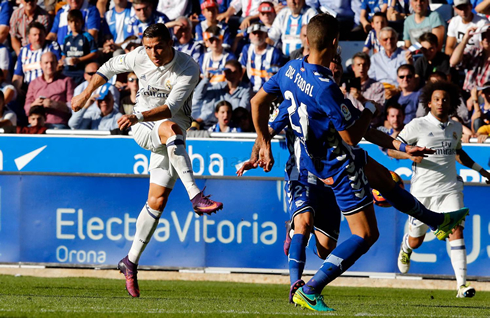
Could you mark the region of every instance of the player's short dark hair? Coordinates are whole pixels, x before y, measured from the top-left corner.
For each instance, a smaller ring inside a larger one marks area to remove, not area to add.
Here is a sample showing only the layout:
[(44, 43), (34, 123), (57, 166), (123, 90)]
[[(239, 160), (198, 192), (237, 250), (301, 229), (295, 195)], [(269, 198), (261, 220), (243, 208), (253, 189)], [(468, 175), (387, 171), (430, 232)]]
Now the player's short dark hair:
[(450, 82), (446, 81), (440, 81), (436, 82), (427, 83), (423, 89), (420, 98), (420, 100), (423, 105), (426, 112), (430, 111), (428, 104), (431, 101), (433, 93), (438, 90), (444, 91), (448, 93), (450, 101), (450, 106), (449, 115), (455, 113), (460, 103), (460, 94), (458, 86)]
[(404, 108), (397, 102), (395, 102), (387, 105), (385, 111), (387, 117), (389, 109), (396, 109), (400, 111), (404, 116), (405, 114)]
[(227, 106), (231, 109), (229, 110), (233, 110), (233, 108), (231, 104), (230, 102), (229, 104), (229, 102), (225, 100), (223, 100), (219, 101), (216, 105), (215, 109), (215, 113), (219, 112), (220, 107), (225, 106)]
[(398, 74), (400, 70), (405, 70), (403, 69), (409, 70), (412, 75), (415, 75), (415, 69), (413, 65), (409, 64), (404, 64), (400, 66), (399, 66), (397, 70), (397, 74)]
[(169, 31), (165, 24), (161, 23), (157, 23), (149, 26), (147, 27), (143, 33), (143, 38), (160, 38), (161, 41), (166, 42), (170, 41), (171, 40), (171, 36)]
[(424, 42), (428, 42), (433, 45), (438, 45), (438, 39), (436, 35), (430, 32), (425, 32), (427, 33), (423, 33), (419, 38), (419, 43)]
[(46, 118), (46, 114), (45, 110), (43, 106), (34, 106), (30, 108), (28, 116), (35, 115), (33, 114), (39, 115), (45, 118)]
[(375, 17), (381, 17), (385, 19), (386, 21), (387, 19), (386, 13), (382, 12), (375, 12), (373, 16), (371, 17), (370, 22), (372, 22), (373, 21)]
[(327, 13), (323, 13), (312, 17), (308, 24), (307, 31), (307, 37), (310, 47), (320, 51), (325, 49), (331, 46), (334, 39), (338, 38), (339, 30), (339, 23), (337, 19), (331, 15)]
[(84, 20), (83, 15), (81, 11), (77, 9), (73, 9), (69, 11), (67, 17), (67, 21), (72, 21), (77, 20), (83, 22)]
[(207, 33), (209, 33), (213, 35), (213, 36), (217, 36), (221, 35), (221, 31), (222, 31), (220, 27), (216, 25), (214, 25), (209, 27), (204, 31)]
[(353, 56), (352, 60), (353, 62), (355, 58), (359, 58), (364, 60), (368, 66), (368, 68), (371, 64), (370, 60), (370, 56), (367, 53), (363, 52), (358, 52)]
[(242, 71), (243, 68), (241, 63), (237, 60), (235, 59), (230, 59), (232, 60), (228, 60), (225, 64), (225, 68), (227, 65), (231, 65), (233, 66), (237, 69), (241, 71)]
[(440, 71), (435, 71), (428, 76), (428, 81), (429, 81), (433, 78), (439, 78), (441, 80), (447, 81), (448, 79), (447, 75), (444, 72)]
[(27, 28), (27, 34), (29, 34), (31, 29), (37, 29), (41, 31), (45, 34), (46, 34), (46, 30), (45, 26), (41, 23), (37, 21), (34, 21), (30, 23)]

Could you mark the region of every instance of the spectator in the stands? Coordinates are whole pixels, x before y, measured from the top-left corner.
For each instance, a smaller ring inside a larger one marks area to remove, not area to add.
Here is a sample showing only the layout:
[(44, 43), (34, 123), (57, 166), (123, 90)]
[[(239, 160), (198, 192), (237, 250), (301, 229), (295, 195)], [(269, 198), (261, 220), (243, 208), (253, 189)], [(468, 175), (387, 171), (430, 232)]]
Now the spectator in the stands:
[(303, 58), (303, 57), (308, 55), (309, 53), (309, 46), (308, 44), (306, 35), (307, 31), (307, 25), (303, 25), (301, 29), (300, 37), (302, 45), (299, 49), (293, 51), (290, 55), (290, 59), (293, 60), (299, 58)]
[(122, 98), (121, 101), (121, 105), (120, 110), (122, 114), (124, 114), (128, 115), (133, 114), (133, 111), (136, 100), (137, 93), (139, 89), (139, 82), (138, 78), (135, 73), (132, 72), (128, 74), (127, 81), (127, 87), (129, 90), (129, 94)]
[(409, 14), (410, 16), (410, 1), (408, 0), (388, 0), (387, 17), (388, 21), (404, 21)]
[(466, 75), (463, 86), (463, 90), (470, 91), (477, 87), (483, 87), (486, 82), (490, 81), (490, 29), (486, 29), (481, 35), (480, 47), (473, 46), (467, 49), (465, 49), (473, 35), (473, 33), (478, 27), (473, 26), (468, 28), (461, 42), (456, 47), (451, 56), (450, 61), (450, 66), (458, 66), (466, 71)]
[(121, 47), (122, 43), (133, 33), (128, 32), (128, 26), (131, 19), (135, 14), (134, 8), (133, 8), (131, 3), (127, 0), (114, 0), (114, 8), (113, 8), (105, 13), (105, 19), (109, 28), (109, 30), (112, 36), (112, 41), (108, 41), (108, 44), (104, 43), (104, 46), (112, 45), (111, 51), (115, 51), (117, 48)]
[(56, 40), (61, 47), (62, 47), (64, 39), (69, 32), (67, 16), (69, 11), (76, 9), (82, 11), (84, 18), (83, 30), (88, 32), (94, 39), (98, 39), (98, 35), (101, 23), (101, 16), (97, 8), (93, 5), (89, 4), (89, 0), (69, 0), (68, 3), (58, 10), (50, 32), (47, 37), (48, 40)]
[(262, 86), (273, 74), (277, 73), (278, 69), (283, 65), (284, 59), (280, 50), (266, 43), (267, 35), (267, 29), (261, 22), (257, 22), (248, 27), (248, 32), (250, 39), (250, 44), (244, 46), (239, 59), (241, 64), (246, 70), (247, 75), (250, 80), (254, 93), (258, 92)]
[(50, 41), (46, 40), (46, 32), (43, 24), (35, 21), (30, 24), (28, 28), (28, 34), (29, 44), (21, 48), (16, 64), (12, 81), (18, 92), (24, 94), (27, 89), (27, 85), (42, 74), (41, 64), (40, 66), (41, 55), (46, 52), (53, 52), (59, 61), (61, 57), (60, 48), (56, 41)]
[(241, 24), (239, 28), (243, 30), (247, 28), (250, 21), (249, 17), (254, 17), (252, 18), (258, 17), (258, 9), (262, 1), (263, 0), (232, 0), (228, 9), (224, 12), (219, 14), (217, 18), (220, 22), (224, 20), (227, 24), (229, 19), (237, 13), (241, 12), (242, 14), (239, 19)]
[(272, 25), (277, 15), (274, 7), (274, 3), (269, 1), (263, 1), (258, 8), (259, 16), (260, 21), (268, 28), (272, 27)]
[(36, 0), (21, 0), (22, 6), (14, 11), (10, 19), (10, 38), (12, 47), (16, 54), (19, 55), (21, 47), (25, 46), (29, 43), (28, 40), (27, 33), (28, 26), (31, 22), (36, 21), (44, 25), (45, 29), (49, 30), (51, 26), (51, 18), (47, 11), (38, 6)]
[(438, 39), (438, 52), (443, 48), (446, 24), (441, 17), (438, 12), (429, 10), (429, 0), (410, 0), (411, 6), (413, 8), (414, 14), (408, 16), (405, 20), (404, 24), (403, 39), (407, 48), (414, 44), (418, 43), (418, 39), (423, 33), (430, 32), (436, 35)]
[[(114, 100), (112, 94), (109, 89), (111, 85), (110, 83), (106, 83), (101, 88), (98, 94), (92, 95), (83, 108), (79, 112), (74, 112), (69, 121), (70, 128), (75, 129), (101, 130), (108, 131), (118, 129), (117, 121), (122, 115), (118, 110), (114, 109)], [(87, 111), (95, 101), (97, 105), (97, 111)]]
[(237, 127), (232, 120), (232, 105), (227, 101), (219, 101), (216, 105), (214, 114), (218, 122), (208, 129), (208, 131), (213, 132), (241, 132), (241, 128)]
[(158, 1), (156, 6), (156, 10), (163, 13), (167, 16), (170, 21), (174, 20), (180, 16), (186, 16), (190, 14), (192, 9), (193, 1), (189, 0), (168, 0), (164, 1)]
[(316, 10), (305, 5), (305, 0), (287, 0), (287, 6), (280, 11), (275, 19), (273, 24), (268, 33), (269, 38), (274, 42), (276, 47), (281, 40), (283, 54), (289, 57), (290, 53), (300, 48), (301, 46), (301, 40), (300, 35), (302, 26), (308, 23), (311, 18), (317, 14)]
[(44, 134), (48, 128), (45, 126), (46, 116), (45, 110), (43, 106), (32, 106), (29, 111), (28, 121), (29, 125), (28, 127), (24, 127), (18, 126), (16, 132), (19, 134)]
[(401, 48), (397, 47), (398, 34), (392, 27), (386, 27), (381, 30), (379, 38), (383, 50), (375, 54), (371, 58), (371, 65), (368, 73), (369, 77), (375, 81), (385, 83), (385, 88), (389, 90), (393, 90), (394, 86), (397, 86), (397, 70), (399, 66), (407, 63), (412, 65), (413, 61), (412, 56), (408, 50), (404, 50)]
[(389, 24), (386, 18), (386, 14), (381, 12), (376, 12), (371, 19), (371, 25), (372, 29), (369, 32), (364, 44), (363, 52), (369, 53), (372, 49), (374, 54), (375, 53), (379, 52), (381, 47), (379, 40), (380, 31)]
[(360, 86), (358, 87), (351, 86), (347, 96), (353, 103), (355, 105), (357, 104), (355, 100), (359, 101), (363, 106), (368, 100), (376, 103), (379, 109), (378, 117), (373, 117), (372, 122), (374, 126), (382, 125), (383, 118), (381, 117), (382, 107), (385, 101), (385, 89), (383, 84), (372, 79), (368, 75), (368, 71), (370, 67), (370, 58), (368, 54), (363, 52), (357, 52), (352, 59), (352, 69), (356, 78), (358, 78)]
[(46, 124), (47, 128), (64, 129), (69, 128), (67, 124), (71, 114), (70, 103), (73, 96), (74, 86), (72, 79), (56, 72), (58, 64), (58, 59), (53, 52), (47, 52), (42, 54), (41, 59), (42, 76), (38, 77), (29, 84), (26, 98), (25, 109), (26, 113), (29, 113), (30, 108), (34, 106), (44, 106), (47, 115)]
[(449, 56), (437, 50), (438, 40), (436, 36), (429, 32), (421, 35), (419, 39), (421, 46), (422, 57), (418, 58), (415, 64), (415, 71), (416, 75), (421, 83), (425, 83), (430, 75), (431, 74), (437, 71), (444, 73), (450, 79), (450, 73)]
[(169, 22), (169, 18), (163, 13), (159, 12), (154, 9), (154, 1), (150, 0), (133, 0), (132, 4), (135, 12), (135, 15), (130, 19), (127, 32), (132, 35), (135, 35), (142, 39), (143, 33), (149, 25), (159, 23), (165, 23)]
[[(74, 96), (80, 95), (80, 94), (88, 85), (88, 84), (97, 71), (100, 66), (100, 64), (96, 62), (90, 62), (85, 67), (84, 77), (85, 81), (80, 84), (75, 88), (74, 92)], [(120, 99), (120, 93), (118, 89), (112, 84), (109, 88), (113, 96), (114, 100), (114, 108), (119, 109)], [(92, 106), (89, 110), (96, 110), (97, 106), (94, 102)], [(101, 88), (99, 87), (92, 95), (98, 94)]]
[(223, 42), (223, 37), (221, 30), (218, 26), (210, 26), (206, 31), (204, 35), (205, 43), (209, 51), (205, 53), (203, 57), (201, 66), (202, 70), (202, 75), (205, 77), (209, 77), (211, 83), (225, 82), (224, 67), (226, 62), (232, 59), (236, 59), (233, 53), (229, 52), (223, 48), (222, 44)]
[(377, 129), (384, 132), (394, 138), (396, 138), (403, 129), (405, 125), (404, 122), (405, 116), (403, 107), (395, 102), (387, 106), (386, 111), (386, 118), (385, 122), (383, 126), (379, 126)]
[(361, 8), (360, 21), (363, 27), (365, 34), (372, 30), (372, 26), (371, 22), (373, 17), (375, 13), (386, 13), (387, 8), (388, 6), (386, 0), (362, 0), (361, 4)]
[(203, 78), (194, 91), (193, 100), (192, 116), (201, 127), (207, 128), (216, 122), (214, 114), (214, 109), (217, 102), (223, 100), (229, 101), (234, 109), (242, 107), (250, 111), (250, 102), (253, 92), (249, 82), (242, 81), (243, 71), (241, 64), (236, 60), (231, 60), (225, 63), (225, 81), (214, 85), (210, 83), (209, 77)]
[(221, 22), (217, 20), (218, 12), (218, 3), (214, 0), (205, 0), (201, 5), (201, 10), (205, 20), (201, 21), (196, 25), (195, 30), (196, 35), (195, 36), (196, 40), (200, 42), (204, 42), (204, 33), (209, 27), (216, 26), (220, 27), (221, 34), (223, 37), (223, 41), (222, 46), (228, 50), (231, 46), (233, 41), (230, 35), (230, 31), (227, 24), (222, 21)]
[[(455, 0), (453, 4), (456, 15), (451, 20), (448, 26), (445, 53), (450, 56), (453, 52), (455, 48), (461, 41), (468, 28), (474, 26), (481, 27), (490, 21), (485, 18), (472, 12), (473, 7), (469, 0)], [(467, 47), (475, 46), (479, 46), (481, 35), (475, 35), (468, 41)]]
[(415, 78), (415, 71), (414, 66), (409, 64), (405, 64), (400, 66), (397, 70), (399, 87), (401, 91), (396, 95), (386, 102), (387, 107), (388, 106), (394, 103), (401, 105), (404, 111), (405, 115), (404, 123), (406, 124), (416, 117), (421, 91), (422, 90), (417, 90), (417, 82)]
[(202, 60), (204, 53), (205, 49), (204, 45), (194, 40), (192, 30), (192, 21), (186, 17), (182, 16), (175, 19), (176, 26), (174, 26), (173, 31), (175, 39), (174, 40), (174, 46), (178, 51), (183, 52), (191, 56), (196, 62), (200, 64)]
[[(477, 134), (481, 134), (480, 127), (490, 124), (490, 82), (486, 82), (483, 86), (476, 88), (478, 89), (472, 90), (472, 97), (475, 102), (474, 110), (471, 119), (473, 131), (477, 133)], [(479, 105), (477, 91), (479, 91), (483, 99), (483, 103)]]
[(12, 15), (14, 1), (4, 0), (0, 1), (0, 43), (5, 43), (9, 35), (10, 27), (10, 19)]
[(253, 120), (252, 119), (250, 111), (242, 107), (238, 107), (233, 110), (232, 115), (232, 120), (235, 125), (242, 131), (240, 132), (254, 132)]
[(4, 96), (2, 91), (0, 91), (0, 128), (2, 128), (10, 126), (16, 126), (17, 124), (17, 117), (15, 113), (9, 109), (7, 107), (5, 101)]
[(97, 59), (98, 50), (94, 38), (87, 32), (83, 32), (83, 16), (81, 11), (74, 9), (75, 10), (70, 10), (67, 17), (69, 26), (71, 32), (65, 37), (62, 53), (62, 64), (64, 65), (63, 74), (73, 79), (75, 87), (85, 80), (83, 76), (86, 64)]

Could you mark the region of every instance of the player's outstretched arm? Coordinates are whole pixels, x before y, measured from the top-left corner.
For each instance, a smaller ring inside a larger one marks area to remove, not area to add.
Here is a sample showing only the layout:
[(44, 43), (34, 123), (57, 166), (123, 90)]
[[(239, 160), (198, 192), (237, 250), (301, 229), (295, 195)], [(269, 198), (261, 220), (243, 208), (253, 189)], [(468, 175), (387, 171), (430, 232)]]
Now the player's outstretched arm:
[(490, 173), (473, 160), (463, 149), (458, 149), (456, 153), (456, 160), (461, 164), (478, 172), (484, 177), (487, 179), (485, 183), (490, 184)]
[(379, 146), (391, 150), (396, 150), (403, 153), (407, 153), (408, 157), (398, 154), (389, 151), (389, 155), (395, 158), (400, 159), (413, 159), (410, 157), (426, 157), (427, 155), (435, 153), (435, 151), (431, 149), (424, 147), (406, 145), (400, 141), (395, 139), (379, 130), (370, 128), (365, 136), (366, 140)]
[(269, 172), (273, 168), (274, 161), (271, 149), (271, 136), (269, 132), (268, 126), (269, 112), (270, 106), (276, 97), (276, 96), (265, 92), (263, 88), (251, 99), (252, 115), (253, 121), (257, 134), (257, 142), (259, 146), (259, 154), (258, 165), (263, 168), (265, 172)]
[[(242, 166), (236, 172), (237, 176), (242, 176), (245, 172), (245, 171), (257, 168), (258, 166), (259, 155), (260, 149), (257, 139), (256, 140), (253, 146), (250, 158), (248, 161), (244, 162)], [(269, 128), (269, 132), (271, 135), (271, 139), (276, 134), (274, 130), (270, 127)]]
[(87, 87), (82, 93), (78, 95), (73, 97), (71, 101), (71, 106), (73, 110), (73, 111), (77, 112), (84, 107), (86, 103), (90, 98), (93, 92), (99, 87), (106, 83), (106, 79), (97, 73), (93, 75), (93, 76)]

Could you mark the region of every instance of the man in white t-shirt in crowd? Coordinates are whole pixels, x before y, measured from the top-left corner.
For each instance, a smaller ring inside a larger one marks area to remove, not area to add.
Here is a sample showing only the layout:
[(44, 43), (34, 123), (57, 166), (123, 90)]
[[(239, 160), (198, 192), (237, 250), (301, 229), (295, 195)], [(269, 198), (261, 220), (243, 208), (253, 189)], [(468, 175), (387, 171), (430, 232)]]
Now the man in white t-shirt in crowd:
[(302, 46), (300, 35), (302, 26), (308, 23), (311, 18), (317, 14), (316, 10), (305, 5), (305, 0), (287, 0), (287, 7), (281, 10), (276, 17), (268, 33), (269, 38), (273, 41), (277, 48), (280, 40), (281, 41), (283, 54), (289, 56), (294, 51), (298, 49)]
[[(473, 6), (469, 0), (454, 0), (454, 10), (457, 15), (451, 19), (451, 21), (448, 26), (446, 45), (445, 49), (445, 53), (450, 56), (457, 44), (461, 42), (464, 35), (469, 27), (474, 26), (480, 27), (490, 22), (486, 18), (472, 12)], [(468, 43), (467, 47), (479, 46), (482, 37), (479, 35), (471, 38)]]
[(176, 181), (180, 177), (187, 191), (194, 210), (199, 215), (213, 213), (223, 208), (223, 204), (209, 199), (197, 186), (194, 178), (192, 164), (185, 147), (185, 132), (191, 126), (192, 93), (199, 80), (199, 65), (188, 55), (175, 50), (172, 46), (173, 42), (169, 31), (163, 23), (155, 23), (146, 28), (142, 35), (143, 46), (137, 48), (129, 53), (112, 58), (102, 66), (92, 78), (86, 89), (79, 95), (72, 98), (72, 107), (75, 112), (82, 109), (94, 91), (105, 83), (116, 74), (134, 72), (139, 79), (140, 85), (139, 97), (134, 109), (135, 113), (130, 115), (123, 115), (118, 121), (119, 128), (123, 130), (132, 129), (135, 141), (143, 148), (151, 151), (149, 167), (150, 181), (148, 200), (138, 216), (133, 244), (127, 256), (119, 262), (118, 267), (125, 276), (127, 292), (133, 297), (139, 297), (140, 293), (137, 278), (137, 268), (140, 257), (150, 240), (158, 224), (161, 215)]
[[(426, 84), (421, 99), (429, 112), (425, 117), (417, 118), (408, 123), (397, 137), (400, 141), (412, 145), (434, 149), (436, 153), (428, 157), (413, 159), (400, 152), (389, 151), (390, 156), (399, 159), (412, 159), (416, 164), (413, 169), (410, 192), (427, 208), (437, 212), (457, 209), (463, 207), (463, 183), (456, 170), (456, 161), (465, 166), (479, 172), (483, 177), (487, 178), (486, 182), (490, 184), (490, 173), (474, 162), (462, 148), (461, 144), (462, 132), (462, 124), (449, 118), (455, 112), (459, 104), (459, 88), (451, 83), (443, 81)], [(457, 298), (474, 297), (475, 289), (466, 283), (467, 259), (466, 250), (463, 235), (464, 221), (449, 235), (450, 255), (457, 282)], [(401, 273), (407, 273), (410, 267), (410, 257), (413, 250), (419, 248), (422, 244), (428, 229), (427, 225), (410, 216), (409, 221), (409, 232), (405, 234), (402, 242), (398, 260), (398, 267)]]

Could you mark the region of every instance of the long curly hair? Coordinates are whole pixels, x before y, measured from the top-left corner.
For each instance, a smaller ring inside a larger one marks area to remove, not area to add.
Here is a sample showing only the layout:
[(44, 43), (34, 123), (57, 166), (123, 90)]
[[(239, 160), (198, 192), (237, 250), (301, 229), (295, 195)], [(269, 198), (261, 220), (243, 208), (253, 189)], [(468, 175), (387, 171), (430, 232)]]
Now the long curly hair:
[(439, 81), (431, 83), (427, 83), (423, 89), (420, 98), (420, 100), (423, 105), (426, 112), (430, 111), (428, 104), (431, 101), (434, 91), (441, 90), (447, 92), (449, 95), (449, 102), (451, 107), (449, 111), (449, 115), (455, 113), (460, 103), (460, 92), (458, 86), (450, 82), (446, 81)]

